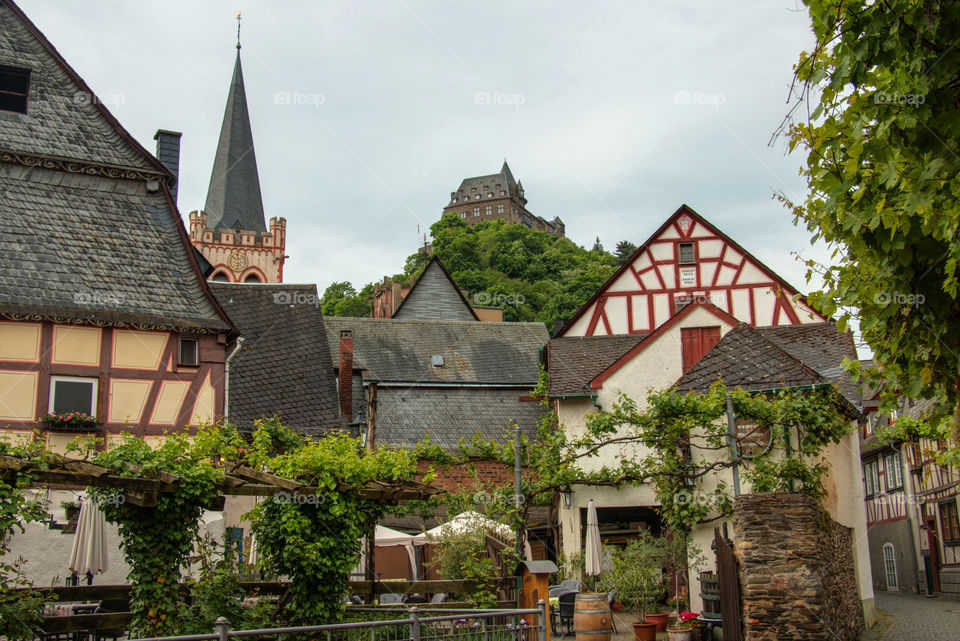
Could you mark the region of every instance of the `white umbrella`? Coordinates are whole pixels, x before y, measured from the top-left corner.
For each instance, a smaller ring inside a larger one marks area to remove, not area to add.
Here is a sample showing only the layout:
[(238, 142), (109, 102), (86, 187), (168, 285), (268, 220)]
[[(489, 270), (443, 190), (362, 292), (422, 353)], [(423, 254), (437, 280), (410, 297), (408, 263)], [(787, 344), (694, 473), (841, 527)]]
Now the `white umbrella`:
[(252, 565), (256, 565), (258, 558), (257, 540), (255, 535), (251, 533), (250, 539), (248, 557), (248, 564)]
[(587, 516), (586, 538), (584, 555), (585, 563), (585, 572), (587, 575), (596, 576), (602, 572), (603, 559), (597, 513), (594, 502), (591, 498), (588, 503)]
[(82, 503), (70, 556), (69, 565), (70, 570), (79, 575), (105, 573), (108, 568), (108, 556), (104, 514), (89, 496)]
[(445, 523), (413, 537), (413, 543), (417, 545), (423, 545), (431, 542), (431, 540), (449, 533), (457, 534), (474, 529), (482, 529), (491, 531), (499, 536), (511, 541), (515, 536), (513, 530), (505, 524), (492, 520), (474, 511), (466, 511), (454, 517)]

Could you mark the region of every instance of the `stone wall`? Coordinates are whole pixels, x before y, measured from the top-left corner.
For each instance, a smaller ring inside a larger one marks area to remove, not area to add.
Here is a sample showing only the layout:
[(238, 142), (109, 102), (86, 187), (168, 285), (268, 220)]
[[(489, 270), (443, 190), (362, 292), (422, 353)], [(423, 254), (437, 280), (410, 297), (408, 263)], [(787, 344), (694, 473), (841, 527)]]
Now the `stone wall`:
[(760, 493), (740, 496), (735, 499), (733, 522), (735, 534), (734, 549), (739, 561), (745, 636), (746, 641), (788, 640), (799, 641), (830, 639), (855, 641), (864, 630), (864, 618), (857, 583), (850, 530), (832, 521), (811, 498), (803, 495), (783, 493)]

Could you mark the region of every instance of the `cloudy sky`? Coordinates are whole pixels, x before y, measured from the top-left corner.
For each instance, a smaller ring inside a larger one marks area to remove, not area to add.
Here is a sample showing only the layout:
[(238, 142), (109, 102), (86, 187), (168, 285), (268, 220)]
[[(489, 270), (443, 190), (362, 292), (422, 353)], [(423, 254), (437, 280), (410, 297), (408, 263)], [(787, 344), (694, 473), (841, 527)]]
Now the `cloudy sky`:
[(506, 157), (538, 216), (563, 218), (570, 239), (589, 248), (597, 235), (609, 250), (622, 238), (640, 244), (682, 203), (688, 204), (805, 292), (804, 269), (790, 254), (800, 249), (807, 257), (827, 257), (771, 196), (777, 191), (801, 200), (806, 188), (798, 173), (801, 154), (787, 155), (784, 141), (768, 144), (785, 113), (793, 63), (812, 40), (805, 11), (793, 0), (709, 2), (705, 0), (635, 1), (339, 1), (167, 0), (163, 2), (18, 0), (27, 13), (134, 136), (152, 151), (157, 127), (183, 131), (179, 205), (183, 214), (203, 206), (235, 55), (235, 11), (242, 11), (243, 64), (266, 214), (288, 220), (286, 281), (318, 283), (322, 291), (332, 281), (349, 280), (358, 286), (399, 271), (463, 177), (497, 172)]

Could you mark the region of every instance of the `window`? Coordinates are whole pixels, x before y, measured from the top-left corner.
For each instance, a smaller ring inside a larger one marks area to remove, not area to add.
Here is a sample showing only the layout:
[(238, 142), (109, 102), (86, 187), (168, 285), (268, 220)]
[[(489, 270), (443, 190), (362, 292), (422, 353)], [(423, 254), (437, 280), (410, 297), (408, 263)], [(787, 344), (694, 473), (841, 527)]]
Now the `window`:
[(695, 263), (694, 244), (692, 243), (681, 243), (678, 245), (679, 259), (679, 264), (691, 264)]
[(505, 196), (506, 194), (506, 192), (504, 190), (500, 190), (499, 195), (501, 196)]
[(720, 326), (715, 327), (693, 328), (681, 328), (682, 349), (683, 371), (685, 372), (697, 362), (720, 340)]
[(491, 205), (487, 205), (485, 208), (485, 214), (487, 215), (491, 215), (492, 213), (492, 207)]
[(503, 214), (505, 209), (504, 204), (501, 203), (497, 205), (497, 213), (499, 214)]
[(26, 113), (29, 90), (29, 80), (30, 74), (29, 70), (6, 67), (0, 67), (0, 110), (22, 113)]
[(865, 494), (868, 498), (878, 493), (879, 493), (878, 461), (874, 460), (864, 464), (864, 474)]
[(452, 200), (453, 203), (457, 203), (458, 201), (459, 200), (455, 197), (453, 197)]
[(64, 376), (51, 376), (49, 411), (57, 414), (73, 412), (81, 412), (90, 416), (96, 416), (96, 397), (99, 379), (93, 378), (70, 377)]
[(487, 195), (488, 198), (492, 198), (493, 197), (493, 193), (492, 192), (488, 192)]
[(475, 200), (479, 200), (481, 198), (481, 194), (476, 194), (474, 197)]
[(466, 219), (467, 215), (467, 213), (465, 212), (461, 212), (460, 215), (463, 219)]
[(196, 366), (199, 364), (198, 339), (194, 338), (180, 337), (180, 349), (179, 364), (186, 366)]
[(479, 207), (475, 207), (473, 211), (475, 217), (481, 216), (480, 215), (480, 209)]
[(226, 273), (220, 271), (213, 275), (213, 276), (210, 280), (217, 282), (229, 282), (229, 278)]
[(922, 449), (919, 443), (912, 443), (911, 445), (912, 459), (913, 457), (912, 466), (914, 469), (921, 468), (923, 464), (923, 454)]
[(245, 278), (244, 282), (247, 283), (260, 283), (261, 281), (260, 277), (256, 274), (250, 274)]
[(955, 499), (939, 504), (942, 533), (945, 544), (952, 545), (956, 545), (960, 544), (960, 522), (958, 518), (957, 504)]
[(890, 543), (883, 544), (883, 556), (886, 580), (887, 588), (888, 591), (898, 591), (898, 581), (897, 577), (895, 555), (894, 546)]
[(884, 461), (884, 467), (887, 490), (891, 490), (902, 489), (903, 485), (902, 468), (902, 460), (900, 452), (894, 452), (885, 456)]

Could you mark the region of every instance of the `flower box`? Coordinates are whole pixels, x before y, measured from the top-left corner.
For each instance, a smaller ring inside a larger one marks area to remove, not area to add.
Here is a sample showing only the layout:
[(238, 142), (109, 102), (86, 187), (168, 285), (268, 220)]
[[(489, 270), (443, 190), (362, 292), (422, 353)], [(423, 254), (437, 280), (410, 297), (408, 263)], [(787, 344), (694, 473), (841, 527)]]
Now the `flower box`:
[(81, 412), (68, 412), (59, 414), (55, 413), (49, 414), (41, 419), (45, 428), (51, 431), (76, 433), (77, 432), (95, 432), (99, 425), (95, 417), (90, 416)]

